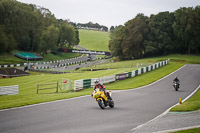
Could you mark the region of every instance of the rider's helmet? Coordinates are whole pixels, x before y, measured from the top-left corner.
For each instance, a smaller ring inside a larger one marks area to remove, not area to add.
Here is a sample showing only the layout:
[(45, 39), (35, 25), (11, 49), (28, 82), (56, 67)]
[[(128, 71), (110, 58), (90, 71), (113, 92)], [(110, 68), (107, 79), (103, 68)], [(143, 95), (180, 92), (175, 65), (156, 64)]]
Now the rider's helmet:
[(97, 79), (93, 82), (97, 85), (99, 84), (99, 80)]

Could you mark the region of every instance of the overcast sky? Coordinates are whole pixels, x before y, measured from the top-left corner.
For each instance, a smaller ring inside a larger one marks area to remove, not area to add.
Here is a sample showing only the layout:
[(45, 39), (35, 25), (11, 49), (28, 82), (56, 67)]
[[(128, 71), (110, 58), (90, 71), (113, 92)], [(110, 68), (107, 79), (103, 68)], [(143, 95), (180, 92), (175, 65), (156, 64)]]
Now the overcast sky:
[(152, 14), (156, 14), (160, 12), (166, 11), (173, 12), (181, 7), (194, 7), (198, 5), (200, 5), (200, 0), (16, 0), (24, 3), (33, 4), (49, 9), (55, 16), (58, 19), (69, 19), (73, 22), (80, 23), (86, 23), (90, 21), (94, 23), (99, 23), (100, 25), (104, 25), (108, 27), (113, 26), (122, 25), (129, 20), (135, 17), (138, 13), (142, 13), (147, 16), (149, 16)]

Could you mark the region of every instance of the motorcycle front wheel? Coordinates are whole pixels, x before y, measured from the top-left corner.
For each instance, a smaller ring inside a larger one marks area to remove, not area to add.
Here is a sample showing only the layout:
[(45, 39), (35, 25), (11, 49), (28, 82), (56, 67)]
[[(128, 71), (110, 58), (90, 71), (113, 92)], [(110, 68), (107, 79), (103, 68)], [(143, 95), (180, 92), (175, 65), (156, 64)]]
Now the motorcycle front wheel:
[(105, 109), (105, 106), (103, 100), (99, 100), (97, 101), (99, 106), (100, 106), (101, 109)]

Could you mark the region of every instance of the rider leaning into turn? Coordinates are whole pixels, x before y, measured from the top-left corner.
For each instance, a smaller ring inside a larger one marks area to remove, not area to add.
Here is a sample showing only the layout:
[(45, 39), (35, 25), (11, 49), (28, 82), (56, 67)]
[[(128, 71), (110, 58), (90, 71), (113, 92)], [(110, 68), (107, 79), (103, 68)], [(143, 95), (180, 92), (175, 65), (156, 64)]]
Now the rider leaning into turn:
[(103, 91), (104, 91), (105, 95), (110, 99), (112, 100), (109, 94), (109, 92), (106, 92), (105, 87), (104, 85), (100, 84), (101, 83), (97, 80), (95, 80), (94, 84), (95, 82), (95, 85), (93, 89), (94, 90), (96, 90), (98, 88)]

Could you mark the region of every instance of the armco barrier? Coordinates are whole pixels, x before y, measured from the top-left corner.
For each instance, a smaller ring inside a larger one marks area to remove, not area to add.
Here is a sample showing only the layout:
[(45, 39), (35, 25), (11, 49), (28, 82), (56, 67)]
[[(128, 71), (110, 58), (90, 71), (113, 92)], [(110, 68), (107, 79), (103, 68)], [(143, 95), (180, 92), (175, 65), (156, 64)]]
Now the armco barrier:
[(138, 70), (135, 70), (135, 76), (138, 76)]
[(111, 75), (113, 76), (106, 76), (99, 78), (100, 83), (105, 84), (113, 82), (116, 80), (115, 77), (115, 75)]
[(132, 71), (132, 73), (131, 77), (135, 77), (135, 71)]
[(120, 73), (122, 74), (117, 74), (116, 76), (116, 80), (123, 80), (128, 78), (128, 73)]
[(98, 81), (102, 84), (105, 84), (110, 83), (115, 81), (115, 75), (111, 75), (113, 76), (106, 76), (99, 78), (85, 79), (79, 80), (75, 80), (74, 83), (74, 91), (78, 91), (85, 88), (94, 87), (95, 85), (95, 80), (100, 80)]
[(137, 70), (131, 72), (127, 72), (123, 73), (110, 76), (107, 76), (99, 78), (85, 79), (79, 80), (75, 80), (74, 83), (74, 91), (80, 90), (86, 88), (93, 87), (95, 85), (94, 82), (94, 81), (98, 79), (100, 82), (100, 83), (104, 84), (116, 81), (117, 80), (123, 80), (125, 79), (134, 77), (140, 75), (144, 73), (149, 72), (156, 69), (168, 64), (169, 59), (165, 61), (160, 62), (144, 67), (143, 67)]
[(19, 89), (18, 91), (19, 87), (18, 85), (14, 85), (12, 86), (4, 86), (0, 87), (0, 95), (14, 95), (19, 94)]
[(144, 68), (141, 68), (141, 74), (145, 73), (144, 72)]
[(131, 78), (132, 76), (132, 72), (128, 72), (128, 78)]
[(145, 71), (146, 72), (144, 73), (149, 72), (149, 66), (145, 67), (144, 66)]

